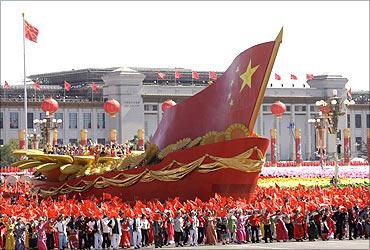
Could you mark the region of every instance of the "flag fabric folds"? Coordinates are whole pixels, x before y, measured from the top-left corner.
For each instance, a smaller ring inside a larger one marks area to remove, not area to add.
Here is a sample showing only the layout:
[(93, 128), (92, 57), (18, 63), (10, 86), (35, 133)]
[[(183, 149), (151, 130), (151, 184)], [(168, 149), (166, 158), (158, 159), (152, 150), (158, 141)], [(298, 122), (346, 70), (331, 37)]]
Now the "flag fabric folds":
[(64, 88), (66, 91), (70, 91), (71, 89), (71, 84), (69, 82), (65, 81), (64, 82)]
[(199, 73), (196, 71), (192, 71), (192, 78), (196, 80), (199, 80)]
[(40, 83), (36, 82), (34, 82), (34, 88), (37, 90), (41, 90), (41, 87)]
[(7, 81), (5, 81), (3, 87), (5, 89), (9, 89), (10, 87), (10, 86)]
[(181, 77), (181, 73), (179, 71), (175, 71), (175, 79), (180, 79)]
[(157, 72), (157, 78), (161, 80), (164, 80), (166, 78), (166, 74), (162, 72)]
[(92, 90), (92, 91), (97, 92), (97, 90), (98, 88), (96, 83), (94, 81), (91, 86)]
[[(225, 72), (213, 83), (195, 95), (167, 110), (164, 114), (158, 127), (150, 142), (155, 144), (161, 149), (184, 138), (188, 137), (192, 139), (202, 136), (211, 131), (224, 131), (232, 124), (239, 123), (244, 124), (252, 132), (258, 115), (259, 109), (263, 99), (271, 70), (268, 65), (273, 63), (280, 42), (274, 41), (263, 43), (252, 47), (246, 50), (237, 56)], [(218, 75), (209, 73), (214, 80)], [(283, 33), (280, 33), (279, 40)]]
[(306, 74), (306, 80), (313, 80), (314, 78), (313, 74)]
[(275, 80), (281, 80), (281, 76), (276, 73), (275, 74)]
[(348, 100), (352, 100), (352, 95), (351, 86), (347, 91), (347, 98)]
[(25, 38), (26, 38), (31, 41), (37, 43), (37, 39), (39, 32), (39, 30), (35, 27), (33, 26), (25, 20), (24, 23), (24, 30)]
[(297, 76), (293, 74), (290, 74), (290, 79), (293, 80), (298, 80)]
[(212, 80), (217, 80), (217, 73), (213, 71), (210, 71), (209, 74), (209, 79)]

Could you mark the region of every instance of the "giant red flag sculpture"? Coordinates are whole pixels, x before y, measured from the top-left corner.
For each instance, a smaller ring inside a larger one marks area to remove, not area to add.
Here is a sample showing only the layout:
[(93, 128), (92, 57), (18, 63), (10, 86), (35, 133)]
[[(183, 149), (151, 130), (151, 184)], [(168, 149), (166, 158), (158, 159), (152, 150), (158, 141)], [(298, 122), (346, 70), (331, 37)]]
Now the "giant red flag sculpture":
[(282, 33), (280, 33), (276, 41), (264, 43), (254, 46), (238, 55), (223, 75), (216, 80), (213, 84), (194, 96), (173, 107), (165, 113), (151, 142), (159, 146), (160, 149), (183, 138), (189, 137), (193, 139), (205, 134), (210, 131), (219, 131), (226, 130), (229, 125), (236, 123), (240, 123), (246, 125), (251, 132), (253, 130), (264, 95), (267, 83), (278, 48)]
[[(22, 169), (32, 166), (37, 167), (37, 174), (43, 175), (47, 180), (34, 180), (35, 186), (43, 196), (52, 196), (60, 194), (77, 194), (87, 197), (93, 194), (98, 196), (107, 193), (130, 200), (147, 200), (154, 199), (165, 200), (169, 197), (177, 197), (173, 204), (174, 209), (180, 208), (179, 200), (198, 198), (205, 199), (213, 197), (215, 193), (227, 196), (243, 197), (248, 202), (252, 197), (269, 143), (268, 139), (256, 136), (253, 130), (282, 37), (282, 30), (276, 40), (251, 47), (236, 57), (228, 69), (214, 83), (195, 95), (178, 104), (173, 105), (164, 112), (162, 120), (144, 153), (131, 155), (120, 159), (107, 156), (102, 157), (86, 156), (52, 155), (26, 154), (30, 160), (16, 165)], [(104, 110), (112, 115), (120, 110), (111, 99), (105, 105)], [(44, 164), (51, 161), (58, 164)], [(139, 206), (133, 209), (143, 210)], [(189, 210), (193, 204), (188, 204)]]

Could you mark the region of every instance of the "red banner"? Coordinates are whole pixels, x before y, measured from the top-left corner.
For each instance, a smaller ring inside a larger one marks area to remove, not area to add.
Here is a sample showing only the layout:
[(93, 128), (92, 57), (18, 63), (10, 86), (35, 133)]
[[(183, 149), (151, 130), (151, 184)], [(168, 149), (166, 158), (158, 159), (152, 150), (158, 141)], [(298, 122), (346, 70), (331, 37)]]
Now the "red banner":
[(178, 104), (166, 111), (151, 141), (161, 149), (181, 139), (189, 137), (194, 139), (205, 134), (210, 131), (223, 131), (232, 124), (237, 123), (245, 124), (252, 132), (254, 127), (261, 104), (263, 100), (265, 91), (272, 68), (282, 37), (282, 31), (276, 40), (254, 46), (246, 50), (236, 57), (227, 70), (212, 84), (196, 95)]
[(18, 133), (19, 145), (19, 149), (25, 149), (25, 144), (26, 134), (25, 130), (19, 130)]
[(297, 166), (300, 166), (302, 162), (301, 147), (301, 129), (297, 128), (295, 130), (295, 146), (296, 158), (296, 162)]
[(350, 161), (350, 132), (349, 128), (344, 128), (343, 132), (344, 134), (344, 163), (345, 165), (349, 165)]
[(271, 128), (273, 129), (270, 129), (271, 139), (271, 146), (270, 144), (271, 150), (271, 162), (272, 166), (276, 166), (277, 161), (276, 157), (277, 159), (276, 152), (277, 154), (276, 146), (277, 130), (275, 128)]

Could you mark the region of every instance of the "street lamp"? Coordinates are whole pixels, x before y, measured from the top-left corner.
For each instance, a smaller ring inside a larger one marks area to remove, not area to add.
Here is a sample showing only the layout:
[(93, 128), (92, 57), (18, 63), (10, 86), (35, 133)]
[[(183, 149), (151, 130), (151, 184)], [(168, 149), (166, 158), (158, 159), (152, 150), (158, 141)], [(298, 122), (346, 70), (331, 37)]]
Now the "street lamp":
[(318, 116), (313, 119), (309, 119), (308, 122), (314, 125), (316, 133), (316, 146), (318, 150), (318, 152), (320, 156), (320, 163), (322, 170), (324, 167), (324, 156), (326, 149), (327, 145), (326, 144), (327, 137), (326, 122), (326, 117), (321, 113), (323, 112), (319, 112), (319, 116)]
[(344, 115), (346, 113), (342, 111), (349, 106), (356, 103), (352, 100), (347, 100), (349, 99), (342, 100), (342, 97), (337, 96), (337, 90), (333, 90), (333, 96), (326, 101), (322, 100), (316, 102), (316, 106), (320, 107), (320, 111), (326, 116), (325, 120), (329, 133), (335, 135), (335, 148), (334, 152), (335, 170), (335, 176), (334, 176), (336, 183), (338, 180), (338, 173), (339, 169), (338, 160), (338, 152), (337, 154), (338, 142), (337, 138), (338, 132), (338, 125), (339, 117)]
[(33, 129), (33, 132), (27, 136), (29, 137), (31, 141), (31, 145), (32, 149), (38, 149), (39, 145), (39, 141), (40, 135), (39, 133), (38, 135), (36, 129)]
[(35, 126), (39, 127), (41, 132), (42, 138), (43, 136), (45, 146), (49, 144), (51, 145), (52, 143), (52, 134), (51, 132), (55, 130), (53, 129), (58, 129), (61, 125), (62, 124), (62, 120), (53, 118), (53, 115), (50, 115), (48, 111), (47, 110), (45, 118), (41, 119), (43, 120), (35, 119), (34, 122)]

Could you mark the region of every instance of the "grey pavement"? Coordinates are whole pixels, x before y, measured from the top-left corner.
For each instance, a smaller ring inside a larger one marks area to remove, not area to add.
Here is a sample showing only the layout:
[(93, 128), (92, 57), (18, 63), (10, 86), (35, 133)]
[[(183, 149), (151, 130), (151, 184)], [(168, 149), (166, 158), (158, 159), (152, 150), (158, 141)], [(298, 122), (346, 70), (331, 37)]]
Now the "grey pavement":
[[(358, 249), (370, 249), (370, 240), (360, 239), (358, 240), (340, 240), (342, 241), (336, 240), (323, 241), (319, 240), (312, 242), (307, 241), (301, 242), (293, 242), (295, 241), (287, 242), (260, 243), (252, 244), (253, 243), (244, 244), (235, 244), (223, 245), (219, 244), (215, 246), (209, 246), (187, 247), (189, 246), (181, 247), (176, 247), (172, 246), (168, 247), (164, 247), (161, 249), (176, 249), (180, 250), (191, 249), (195, 250), (198, 249), (211, 249), (209, 250), (218, 249), (271, 249), (332, 249), (349, 249), (353, 250)], [(151, 249), (155, 247), (151, 247), (146, 249)]]

